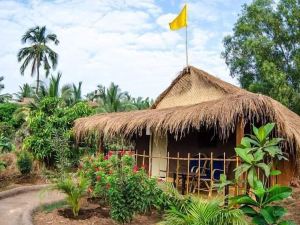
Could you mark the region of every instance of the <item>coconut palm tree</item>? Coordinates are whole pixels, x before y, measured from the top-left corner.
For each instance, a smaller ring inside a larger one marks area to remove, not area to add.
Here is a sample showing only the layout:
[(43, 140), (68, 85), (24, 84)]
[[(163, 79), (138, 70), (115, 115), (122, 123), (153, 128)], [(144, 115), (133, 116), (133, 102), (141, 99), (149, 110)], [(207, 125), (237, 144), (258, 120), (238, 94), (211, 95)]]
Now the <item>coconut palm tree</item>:
[(76, 103), (82, 100), (82, 92), (81, 90), (82, 86), (82, 82), (80, 81), (77, 86), (74, 84), (67, 84), (62, 87), (61, 92), (61, 98), (68, 104), (66, 105), (71, 105)]
[(121, 90), (117, 84), (111, 83), (109, 87), (107, 88), (101, 85), (98, 85), (98, 88), (94, 96), (99, 102), (100, 103), (100, 107), (98, 111), (103, 112), (112, 112), (127, 111), (131, 110), (136, 109), (136, 108), (132, 102), (130, 101), (130, 97), (128, 93), (126, 92), (121, 91)]
[(59, 90), (60, 84), (60, 80), (62, 75), (63, 74), (59, 72), (58, 71), (57, 76), (53, 76), (53, 75), (51, 76), (49, 85), (48, 94), (47, 96), (50, 97), (60, 97), (60, 88)]
[(25, 98), (29, 98), (33, 97), (33, 89), (28, 83), (24, 83), (26, 84), (23, 84), (23, 86), (19, 86), (19, 92), (18, 92), (14, 95), (19, 99), (17, 100), (21, 100)]
[(58, 57), (57, 53), (53, 50), (46, 44), (53, 43), (57, 46), (59, 42), (56, 35), (51, 33), (49, 34), (46, 33), (46, 26), (38, 26), (29, 29), (23, 36), (21, 40), (23, 44), (29, 43), (30, 46), (22, 48), (18, 53), (17, 57), (19, 62), (23, 62), (20, 68), (21, 75), (24, 75), (25, 70), (31, 62), (31, 76), (33, 76), (36, 72), (37, 80), (36, 93), (39, 93), (40, 77), (40, 67), (43, 66), (46, 73), (46, 77), (48, 77), (51, 68), (55, 69), (57, 65), (57, 61)]
[(132, 98), (133, 105), (135, 105), (138, 110), (146, 109), (150, 108), (153, 103), (153, 102), (152, 98), (151, 101), (148, 97), (144, 99), (145, 98), (139, 97), (137, 98)]
[(82, 82), (81, 80), (78, 84), (78, 86), (77, 86), (74, 84), (72, 85), (73, 89), (73, 98), (75, 103), (81, 100), (82, 98)]

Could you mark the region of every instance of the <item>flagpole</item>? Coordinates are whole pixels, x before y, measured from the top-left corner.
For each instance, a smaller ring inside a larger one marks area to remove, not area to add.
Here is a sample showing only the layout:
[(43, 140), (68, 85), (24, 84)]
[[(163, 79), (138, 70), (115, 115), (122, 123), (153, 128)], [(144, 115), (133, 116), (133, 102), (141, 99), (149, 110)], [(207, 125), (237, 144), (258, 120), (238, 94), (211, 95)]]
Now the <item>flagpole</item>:
[(186, 44), (185, 42), (186, 46), (186, 65), (188, 68), (188, 34), (187, 29), (188, 31), (188, 27), (186, 24), (186, 30), (185, 28), (186, 32)]

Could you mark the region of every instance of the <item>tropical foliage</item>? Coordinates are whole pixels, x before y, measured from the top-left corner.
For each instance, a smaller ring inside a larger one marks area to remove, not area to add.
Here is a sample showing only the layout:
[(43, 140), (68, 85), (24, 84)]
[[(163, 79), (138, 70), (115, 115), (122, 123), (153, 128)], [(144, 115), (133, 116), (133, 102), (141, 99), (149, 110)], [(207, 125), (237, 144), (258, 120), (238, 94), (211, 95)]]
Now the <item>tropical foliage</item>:
[[(250, 135), (243, 138), (240, 145), (235, 150), (238, 156), (242, 159), (242, 163), (236, 170), (235, 182), (239, 182), (239, 179), (242, 174), (246, 173), (248, 182), (246, 185), (248, 186), (247, 190), (245, 194), (230, 198), (231, 203), (234, 205), (241, 205), (240, 209), (248, 216), (252, 218), (252, 223), (259, 225), (284, 225), (282, 224), (290, 225), (295, 224), (291, 221), (285, 220), (283, 218), (287, 211), (282, 207), (274, 204), (274, 202), (285, 199), (292, 194), (292, 189), (289, 187), (280, 186), (276, 185), (272, 187), (268, 187), (268, 183), (270, 180), (271, 176), (275, 176), (280, 174), (280, 171), (276, 170), (272, 170), (275, 161), (285, 159), (281, 150), (278, 145), (283, 140), (280, 138), (271, 138), (270, 136), (274, 128), (275, 124), (271, 123), (260, 127), (260, 128), (253, 127), (253, 131), (254, 135)], [(258, 176), (256, 171), (259, 170), (263, 171), (263, 176)]]
[(300, 5), (299, 1), (287, 0), (281, 0), (277, 1), (269, 0), (255, 0), (248, 5), (244, 5), (243, 9), (233, 29), (233, 34), (225, 37), (224, 42), (225, 51), (223, 53), (226, 63), (230, 67), (230, 72), (233, 77), (237, 77), (242, 87), (254, 92), (265, 94), (279, 101), (296, 112), (300, 113), (299, 89), (300, 73), (300, 56), (299, 45), (300, 41), (299, 36), (300, 16), (299, 11)]
[(93, 196), (98, 197), (102, 200), (102, 204), (109, 204), (110, 208), (111, 218), (121, 223), (130, 222), (136, 213), (144, 213), (149, 212), (152, 206), (154, 206), (157, 201), (157, 196), (160, 191), (157, 186), (157, 181), (148, 177), (143, 168), (139, 168), (135, 165), (135, 161), (134, 157), (124, 151), (119, 156), (111, 152), (106, 156), (101, 155), (95, 158), (87, 158), (82, 162), (79, 174), (88, 177), (91, 181), (90, 191)]
[[(57, 133), (61, 134), (63, 139), (63, 137), (68, 139), (69, 148), (74, 148), (74, 141), (72, 141), (71, 129), (74, 121), (77, 118), (89, 115), (94, 112), (86, 103), (80, 102), (70, 107), (64, 105), (61, 99), (51, 97), (47, 97), (42, 100), (39, 104), (36, 110), (33, 110), (30, 114), (28, 121), (28, 127), (30, 135), (25, 138), (24, 142), (23, 147), (32, 153), (36, 159), (44, 161), (48, 165), (54, 165), (57, 154), (52, 144), (56, 134)], [(77, 159), (77, 156), (71, 155), (70, 160), (74, 159), (73, 156)], [(74, 149), (73, 153), (75, 154), (78, 152)]]
[(47, 33), (46, 26), (37, 26), (33, 28), (30, 28), (23, 36), (21, 40), (25, 44), (29, 42), (30, 46), (22, 48), (18, 53), (18, 61), (23, 63), (21, 64), (20, 71), (23, 76), (25, 71), (31, 62), (30, 72), (32, 77), (36, 72), (37, 80), (36, 93), (40, 92), (39, 91), (40, 77), (40, 68), (42, 65), (45, 71), (46, 77), (48, 76), (51, 68), (55, 69), (57, 65), (58, 56), (56, 52), (50, 48), (48, 44), (51, 43), (57, 45), (59, 42), (56, 35), (51, 33)]
[(211, 199), (207, 200), (196, 198), (192, 198), (191, 202), (185, 207), (180, 208), (172, 207), (168, 211), (167, 209), (164, 219), (164, 221), (160, 224), (165, 225), (200, 225), (246, 225), (248, 224), (242, 211), (238, 209), (232, 208), (224, 208), (222, 205), (222, 200), (218, 199)]
[(23, 150), (17, 154), (17, 165), (19, 170), (21, 174), (29, 174), (31, 172), (33, 164), (33, 159), (32, 154), (27, 151)]
[(26, 98), (32, 98), (34, 96), (34, 92), (32, 87), (27, 83), (23, 84), (23, 86), (19, 86), (19, 93), (18, 91), (15, 95), (19, 101), (25, 100), (23, 99)]
[(131, 97), (128, 92), (125, 92), (121, 90), (119, 86), (113, 83), (112, 82), (108, 88), (107, 88), (99, 84), (97, 90), (87, 95), (87, 98), (93, 101), (95, 101), (99, 104), (98, 111), (101, 112), (113, 112), (126, 111), (135, 110), (146, 109), (150, 107), (153, 101), (148, 98), (143, 99), (142, 97), (134, 98)]
[(57, 180), (53, 188), (58, 190), (67, 195), (66, 200), (67, 203), (71, 208), (74, 216), (77, 217), (80, 209), (80, 200), (87, 192), (86, 193), (89, 184), (89, 180), (82, 176), (74, 177), (70, 175), (64, 175)]

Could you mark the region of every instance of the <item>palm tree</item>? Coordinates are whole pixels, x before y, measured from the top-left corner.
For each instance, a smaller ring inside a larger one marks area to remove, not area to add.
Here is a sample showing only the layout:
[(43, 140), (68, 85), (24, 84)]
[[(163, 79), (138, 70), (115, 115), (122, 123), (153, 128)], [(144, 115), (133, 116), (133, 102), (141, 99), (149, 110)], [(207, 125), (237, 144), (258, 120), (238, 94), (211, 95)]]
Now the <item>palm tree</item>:
[[(2, 103), (12, 98), (13, 97), (9, 94), (7, 93), (5, 94), (0, 94), (0, 102)], [(1, 91), (5, 88), (4, 84), (0, 83), (0, 92), (3, 92)], [(0, 76), (0, 81), (1, 83), (4, 79), (4, 77), (2, 76)]]
[(59, 72), (58, 72), (56, 77), (52, 75), (50, 79), (49, 87), (48, 92), (48, 97), (59, 97), (60, 95), (60, 91), (59, 87), (60, 85), (60, 81), (62, 74)]
[(66, 105), (71, 105), (76, 103), (82, 100), (82, 82), (80, 81), (77, 86), (74, 84), (67, 84), (62, 87), (61, 92), (61, 98), (68, 104)]
[(57, 65), (57, 61), (58, 57), (57, 53), (52, 50), (47, 44), (52, 42), (57, 46), (59, 42), (56, 35), (51, 33), (46, 35), (46, 26), (37, 26), (33, 28), (30, 28), (23, 36), (21, 40), (23, 44), (28, 43), (31, 45), (28, 47), (21, 48), (17, 56), (19, 62), (22, 62), (20, 69), (21, 74), (24, 75), (24, 73), (29, 64), (31, 63), (31, 76), (34, 76), (35, 72), (37, 75), (37, 80), (36, 93), (40, 92), (39, 91), (40, 75), (40, 68), (43, 64), (46, 74), (46, 77), (48, 77), (51, 68), (55, 69)]
[(73, 86), (73, 98), (75, 103), (81, 100), (82, 98), (82, 82), (81, 80), (78, 84), (78, 85), (77, 87), (74, 83)]
[(18, 99), (19, 100), (23, 100), (25, 98), (29, 98), (33, 97), (33, 89), (28, 83), (24, 83), (26, 84), (23, 84), (23, 86), (19, 86), (19, 90), (20, 89), (18, 93), (15, 94), (15, 95)]
[(98, 85), (98, 89), (95, 93), (94, 98), (95, 98), (99, 101), (101, 106), (100, 105), (99, 111), (102, 112), (113, 112), (126, 111), (130, 110), (135, 109), (135, 107), (130, 100), (130, 95), (126, 92), (122, 92), (118, 85), (111, 83), (109, 87), (107, 88), (101, 85)]
[(135, 105), (138, 110), (146, 109), (150, 108), (153, 103), (153, 102), (152, 98), (151, 101), (148, 97), (144, 99), (141, 97), (137, 97), (139, 98), (133, 98), (132, 101), (134, 105)]

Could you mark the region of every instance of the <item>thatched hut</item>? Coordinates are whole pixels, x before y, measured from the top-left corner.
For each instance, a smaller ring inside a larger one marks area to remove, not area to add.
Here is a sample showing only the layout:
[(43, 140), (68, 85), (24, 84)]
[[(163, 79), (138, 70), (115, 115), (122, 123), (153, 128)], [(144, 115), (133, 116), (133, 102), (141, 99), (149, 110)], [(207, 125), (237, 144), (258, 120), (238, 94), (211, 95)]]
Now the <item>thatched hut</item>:
[[(272, 98), (259, 94), (252, 93), (230, 84), (194, 67), (190, 66), (183, 70), (171, 84), (156, 100), (151, 109), (136, 111), (116, 113), (100, 114), (76, 120), (74, 129), (78, 139), (92, 132), (97, 132), (103, 136), (121, 135), (129, 138), (133, 138), (136, 142), (136, 151), (140, 152), (144, 150), (150, 155), (160, 155), (165, 156), (168, 151), (171, 156), (179, 152), (181, 156), (185, 156), (188, 152), (192, 154), (213, 152), (215, 156), (224, 152), (229, 156), (234, 156), (234, 147), (245, 133), (251, 132), (251, 124), (259, 125), (269, 122), (276, 122), (275, 134), (285, 139), (284, 151), (289, 154), (290, 161), (282, 163), (279, 167), (284, 168), (284, 175), (280, 179), (279, 183), (288, 183), (292, 177), (297, 176), (300, 171), (300, 166), (297, 167), (300, 151), (300, 117)], [(167, 163), (162, 159), (151, 162), (153, 167), (158, 164), (162, 167)]]

